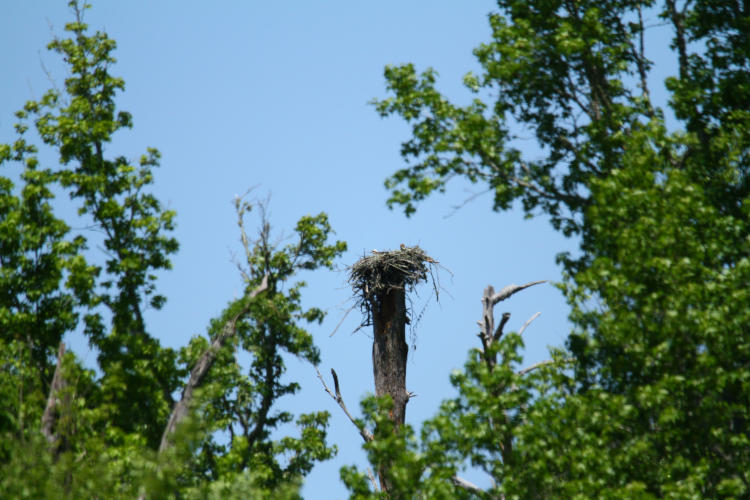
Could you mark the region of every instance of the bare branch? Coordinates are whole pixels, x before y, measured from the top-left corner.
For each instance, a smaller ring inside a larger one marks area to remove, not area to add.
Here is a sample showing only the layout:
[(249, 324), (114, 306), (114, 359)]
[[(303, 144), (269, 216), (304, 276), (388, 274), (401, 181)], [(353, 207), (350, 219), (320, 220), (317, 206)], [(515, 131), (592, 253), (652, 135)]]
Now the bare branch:
[(342, 400), (342, 396), (341, 396), (339, 383), (337, 375), (334, 369), (331, 369), (331, 373), (334, 381), (334, 385), (336, 396), (337, 401), (341, 401)]
[[(240, 230), (240, 238), (245, 254), (247, 263), (250, 264), (252, 257), (252, 249), (248, 239), (244, 224), (244, 215), (251, 210), (252, 206), (251, 202), (243, 201), (249, 193), (253, 191), (254, 187), (250, 187), (243, 195), (236, 195), (234, 200), (235, 210), (237, 214), (237, 223)], [(244, 276), (249, 279), (246, 273), (241, 269)]]
[[(63, 93), (60, 91), (52, 74), (46, 66), (40, 52), (39, 59), (40, 65), (47, 79), (51, 85), (56, 95), (63, 100), (64, 104), (68, 105), (67, 99), (63, 97)], [(55, 39), (52, 26), (49, 20), (46, 20), (50, 26), (50, 30), (53, 35), (52, 38)]]
[(537, 317), (541, 315), (541, 312), (537, 312), (529, 318), (519, 330), (518, 332), (519, 336), (523, 334), (526, 329)]
[(504, 327), (510, 318), (510, 313), (506, 312), (505, 311), (502, 316), (500, 325), (497, 328), (494, 333), (493, 338), (494, 341), (498, 341), (502, 336)]
[(471, 195), (459, 204), (451, 207), (451, 212), (443, 216), (443, 219), (447, 219), (451, 217), (464, 207), (478, 198), (486, 194), (493, 189), (489, 188), (482, 191), (478, 192), (471, 193)]
[[(469, 492), (484, 498), (488, 493), (476, 485), (456, 475), (454, 475), (450, 478), (454, 485), (459, 487)], [(504, 499), (504, 495), (500, 495), (499, 499)]]
[(337, 325), (329, 336), (330, 337), (332, 337), (338, 330), (343, 323), (346, 318), (349, 314), (356, 306), (352, 306), (346, 311), (341, 319)]
[(367, 473), (368, 477), (373, 485), (374, 491), (378, 492), (379, 488), (379, 487), (377, 482), (371, 469), (367, 467)]
[(545, 280), (531, 282), (523, 285), (518, 285), (512, 284), (507, 286), (502, 289), (497, 293), (492, 296), (492, 306), (496, 305), (497, 303), (506, 299), (518, 292), (529, 287), (546, 282)]
[(340, 393), (338, 378), (334, 370), (331, 369), (334, 381), (335, 395), (326, 384), (319, 370), (316, 368), (317, 375), (321, 382), (325, 390), (337, 403), (342, 409), (346, 415), (359, 431), (360, 434), (365, 441), (366, 442), (372, 441), (374, 437), (363, 425), (359, 424), (355, 418), (350, 414), (346, 406)]
[(518, 371), (516, 375), (522, 376), (530, 372), (547, 365), (553, 364), (556, 362), (553, 360), (546, 360), (534, 364)]
[(639, 39), (637, 53), (635, 47), (633, 47), (633, 51), (636, 56), (635, 58), (637, 65), (640, 78), (640, 85), (648, 106), (649, 116), (653, 117), (654, 113), (650, 101), (650, 95), (648, 85), (648, 67), (649, 63), (645, 55), (644, 25), (642, 8), (639, 4), (637, 8), (638, 15)]
[(188, 414), (195, 390), (199, 387), (208, 372), (213, 365), (220, 349), (235, 333), (237, 322), (249, 311), (249, 301), (268, 288), (268, 276), (266, 273), (261, 284), (248, 295), (245, 307), (227, 322), (208, 348), (201, 356), (191, 372), (190, 377), (183, 390), (182, 396), (175, 406), (162, 436), (159, 452), (163, 452), (170, 445), (169, 437)]
[(494, 320), (494, 307), (493, 298), (495, 294), (494, 289), (490, 284), (485, 289), (481, 300), (482, 304), (482, 319), (479, 323), (480, 329), (479, 337), (482, 343), (483, 353), (483, 357), (487, 365), (489, 370), (492, 370), (496, 362), (495, 356), (490, 354), (489, 347), (493, 340), (493, 333), (495, 333)]

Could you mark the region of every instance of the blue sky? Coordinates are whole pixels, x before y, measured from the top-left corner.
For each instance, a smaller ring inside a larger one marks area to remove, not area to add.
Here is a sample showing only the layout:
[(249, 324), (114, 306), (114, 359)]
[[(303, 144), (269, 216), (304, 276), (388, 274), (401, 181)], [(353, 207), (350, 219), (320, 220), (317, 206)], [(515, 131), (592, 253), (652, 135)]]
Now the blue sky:
[[(443, 291), (437, 304), (426, 286), (413, 299), (416, 310), (426, 306), (409, 359), (407, 389), (419, 395), (408, 404), (407, 421), (415, 425), (435, 413), (440, 401), (454, 394), (447, 377), (463, 365), (469, 349), (478, 346), (476, 321), (481, 317), (480, 297), (485, 286), (562, 279), (554, 256), (577, 245), (554, 232), (544, 217), (525, 221), (520, 210), (499, 214), (491, 212), (491, 196), (483, 195), (456, 212), (452, 208), (483, 188), (456, 183), (445, 196), (437, 196), (422, 204), (412, 219), (386, 208), (383, 180), (404, 163), (397, 152), (410, 131), (399, 119), (380, 119), (368, 101), (385, 95), (383, 68), (388, 63), (413, 62), (421, 69), (431, 65), (440, 73), (439, 88), (458, 101), (468, 98), (460, 83), (464, 73), (477, 68), (470, 50), (490, 36), (486, 16), (494, 7), (491, 1), (456, 2), (428, 0), (365, 2), (288, 2), (100, 1), (86, 15), (91, 28), (106, 30), (118, 43), (114, 73), (124, 78), (127, 86), (118, 103), (134, 115), (134, 129), (120, 133), (109, 152), (136, 158), (151, 145), (164, 155), (153, 192), (178, 214), (176, 236), (182, 244), (171, 271), (160, 275), (159, 290), (169, 298), (163, 310), (148, 312), (149, 330), (167, 346), (182, 347), (192, 335), (205, 332), (206, 326), (243, 287), (230, 257), (240, 249), (231, 199), (254, 185), (258, 196), (271, 195), (270, 216), (277, 234), (289, 234), (299, 216), (326, 211), (338, 236), (350, 245), (338, 272), (322, 271), (303, 276), (309, 282), (304, 303), (328, 310), (326, 322), (310, 328), (322, 353), (321, 372), (336, 368), (348, 407), (358, 413), (358, 399), (373, 390), (370, 331), (351, 334), (361, 319), (354, 310), (332, 338), (330, 334), (352, 303), (343, 268), (371, 250), (418, 244), (450, 271), (440, 274)], [(12, 141), (13, 112), (50, 87), (41, 62), (59, 83), (66, 77), (56, 56), (44, 50), (53, 33), (61, 34), (70, 16), (64, 0), (5, 0), (0, 21), (0, 68), (0, 142)], [(322, 389), (312, 366), (290, 359), (288, 376), (301, 382), (302, 392), (281, 402), (296, 412), (324, 409), (331, 412), (330, 441), (340, 447), (338, 457), (316, 467), (306, 481), (305, 498), (345, 498), (337, 470), (344, 464), (365, 464), (359, 434)], [(516, 329), (538, 310), (543, 313), (525, 333), (528, 364), (545, 359), (548, 345), (561, 345), (569, 329), (565, 300), (552, 285), (541, 285), (517, 295), (498, 310), (512, 312), (510, 327)], [(69, 338), (78, 355), (92, 362), (95, 356), (80, 339)]]

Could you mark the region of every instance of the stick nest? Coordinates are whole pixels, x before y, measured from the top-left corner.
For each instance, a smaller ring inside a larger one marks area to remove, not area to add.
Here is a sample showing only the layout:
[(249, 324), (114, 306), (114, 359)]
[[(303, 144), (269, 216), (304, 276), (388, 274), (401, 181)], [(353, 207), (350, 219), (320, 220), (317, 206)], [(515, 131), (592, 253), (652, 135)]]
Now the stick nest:
[(406, 288), (410, 290), (417, 284), (428, 280), (428, 275), (432, 275), (430, 267), (439, 264), (424, 252), (419, 246), (407, 247), (402, 245), (400, 250), (379, 252), (374, 250), (371, 255), (363, 257), (350, 268), (348, 281), (360, 301), (360, 306), (366, 309), (374, 298), (393, 289)]

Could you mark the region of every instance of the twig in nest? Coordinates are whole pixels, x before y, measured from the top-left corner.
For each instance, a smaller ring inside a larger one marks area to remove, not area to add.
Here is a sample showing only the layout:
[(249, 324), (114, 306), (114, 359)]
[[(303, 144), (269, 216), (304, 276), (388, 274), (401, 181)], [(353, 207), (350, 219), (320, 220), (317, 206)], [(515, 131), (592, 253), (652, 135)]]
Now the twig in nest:
[(350, 268), (348, 281), (352, 287), (358, 304), (365, 314), (363, 326), (369, 325), (371, 320), (371, 313), (370, 309), (374, 300), (380, 295), (395, 289), (406, 289), (410, 291), (419, 283), (431, 279), (437, 297), (438, 290), (432, 268), (439, 263), (424, 252), (419, 246), (409, 247), (402, 245), (399, 250), (379, 252), (375, 251), (359, 260)]

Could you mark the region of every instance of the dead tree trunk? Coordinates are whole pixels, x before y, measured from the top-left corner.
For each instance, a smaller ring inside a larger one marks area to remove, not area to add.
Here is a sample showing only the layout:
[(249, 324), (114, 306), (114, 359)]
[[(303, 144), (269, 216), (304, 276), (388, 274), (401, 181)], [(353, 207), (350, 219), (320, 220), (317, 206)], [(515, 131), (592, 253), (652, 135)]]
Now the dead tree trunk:
[(64, 402), (62, 399), (64, 397), (63, 393), (67, 385), (67, 382), (63, 374), (62, 365), (65, 352), (65, 344), (61, 342), (58, 349), (57, 362), (50, 387), (46, 406), (42, 417), (41, 426), (41, 430), (55, 455), (59, 454), (63, 449), (67, 447), (67, 439), (61, 432), (59, 424)]
[[(420, 248), (401, 245), (400, 250), (381, 252), (374, 250), (370, 256), (363, 257), (351, 269), (349, 280), (367, 316), (363, 324), (372, 324), (374, 336), (372, 354), (376, 396), (390, 395), (393, 405), (388, 415), (396, 430), (404, 425), (406, 409), (410, 394), (406, 389), (406, 367), (408, 348), (405, 336), (405, 326), (407, 322), (406, 289), (411, 290), (419, 282), (426, 281), (430, 270), (428, 266), (438, 264)], [(392, 490), (389, 478), (390, 463), (380, 464), (378, 472), (381, 490), (387, 492)], [(373, 436), (360, 430), (366, 441)], [(345, 409), (337, 390), (336, 400)]]
[(404, 287), (392, 288), (377, 294), (371, 304), (371, 310), (374, 336), (372, 356), (375, 385), (377, 396), (390, 395), (393, 402), (393, 407), (390, 413), (390, 417), (396, 428), (404, 424), (406, 407), (409, 397), (406, 387), (406, 367), (408, 347), (405, 337), (406, 310)]
[[(412, 290), (415, 284), (427, 280), (428, 264), (438, 264), (418, 247), (406, 247), (402, 245), (400, 250), (384, 252), (373, 250), (372, 255), (364, 257), (352, 266), (349, 278), (366, 316), (361, 326), (372, 324), (374, 335), (372, 356), (376, 391), (377, 396), (390, 395), (394, 405), (389, 416), (396, 430), (405, 423), (405, 408), (411, 394), (405, 388), (408, 347), (405, 337), (405, 326), (408, 322), (405, 301), (406, 289)], [(510, 313), (504, 313), (499, 325), (495, 328), (494, 311), (495, 305), (522, 290), (545, 281), (536, 281), (521, 285), (509, 285), (497, 292), (490, 285), (485, 290), (482, 300), (483, 308), (482, 321), (478, 322), (480, 329), (479, 337), (482, 343), (482, 357), (491, 372), (498, 364), (498, 351), (492, 348), (492, 344), (500, 341), (503, 335), (503, 329), (510, 317)], [(335, 393), (328, 388), (319, 371), (318, 375), (326, 392), (337, 402), (347, 416), (358, 429), (365, 442), (371, 442), (377, 437), (349, 413), (341, 395), (337, 373), (332, 369)], [(494, 498), (477, 486), (454, 474), (450, 479), (456, 487), (473, 496)], [(389, 496), (393, 490), (390, 478), (391, 461), (378, 464), (380, 488)], [(507, 438), (503, 442), (503, 459), (510, 462), (512, 453), (513, 426), (507, 425)], [(522, 376), (553, 361), (543, 361), (517, 372), (517, 376)], [(519, 336), (540, 313), (536, 313), (518, 331)], [(509, 422), (507, 414), (489, 417), (504, 418)], [(511, 390), (511, 387), (498, 387), (498, 391)], [(500, 359), (501, 363), (511, 363), (510, 359)], [(375, 479), (370, 475), (373, 485), (377, 488)]]

